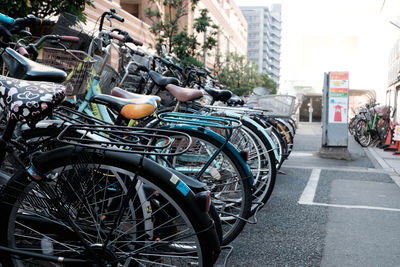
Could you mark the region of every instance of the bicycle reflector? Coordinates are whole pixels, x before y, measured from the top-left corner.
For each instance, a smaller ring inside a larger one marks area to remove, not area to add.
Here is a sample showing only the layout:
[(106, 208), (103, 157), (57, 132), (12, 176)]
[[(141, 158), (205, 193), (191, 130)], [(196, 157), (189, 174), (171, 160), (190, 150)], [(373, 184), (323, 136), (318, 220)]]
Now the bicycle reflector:
[(211, 203), (211, 195), (210, 191), (202, 191), (204, 192), (200, 192), (195, 195), (195, 199), (200, 208), (203, 212), (209, 212)]
[(246, 162), (250, 159), (249, 158), (250, 149), (248, 148), (245, 149), (239, 152), (242, 159)]

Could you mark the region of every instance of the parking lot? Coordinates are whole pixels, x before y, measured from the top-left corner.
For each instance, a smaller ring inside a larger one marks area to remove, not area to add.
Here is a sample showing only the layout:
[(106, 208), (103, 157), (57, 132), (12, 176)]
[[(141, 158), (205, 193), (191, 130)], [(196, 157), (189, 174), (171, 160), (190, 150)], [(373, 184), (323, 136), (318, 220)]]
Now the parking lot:
[(318, 158), (318, 146), (312, 141), (320, 136), (320, 126), (316, 124), (301, 124), (295, 140), (295, 150), (285, 164), (277, 178), (277, 182), (271, 199), (258, 215), (258, 223), (254, 225), (247, 225), (244, 231), (232, 244), (234, 250), (228, 262), (228, 266), (387, 266), (399, 266), (400, 260), (400, 191), (393, 179), (393, 175), (382, 169), (373, 157), (352, 140), (349, 139), (349, 150), (352, 156), (353, 161), (344, 161)]

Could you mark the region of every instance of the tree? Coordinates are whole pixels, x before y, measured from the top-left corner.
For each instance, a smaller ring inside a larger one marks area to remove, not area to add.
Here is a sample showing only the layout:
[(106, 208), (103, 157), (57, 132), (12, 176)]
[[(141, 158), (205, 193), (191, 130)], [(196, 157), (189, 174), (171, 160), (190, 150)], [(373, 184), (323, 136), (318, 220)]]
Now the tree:
[[(168, 53), (175, 53), (182, 61), (182, 65), (202, 65), (200, 59), (202, 51), (201, 49), (212, 50), (217, 44), (215, 37), (218, 33), (218, 27), (212, 23), (208, 15), (208, 9), (200, 9), (200, 16), (194, 20), (193, 28), (193, 32), (189, 33), (187, 26), (180, 26), (184, 17), (188, 15), (190, 10), (194, 11), (199, 0), (149, 0), (157, 7), (155, 9), (149, 8), (145, 10), (146, 15), (152, 22), (150, 30), (155, 36), (155, 48), (159, 53), (163, 44), (166, 48)], [(199, 36), (207, 31), (207, 38), (203, 44), (198, 43)]]
[(67, 12), (77, 16), (80, 20), (84, 22), (86, 21), (86, 17), (84, 13), (85, 5), (86, 4), (94, 7), (93, 0), (2, 0), (2, 5), (0, 5), (0, 12), (14, 18), (18, 18), (27, 16), (28, 14), (32, 14), (40, 18), (45, 18), (57, 15), (63, 12)]
[(250, 95), (252, 90), (256, 87), (263, 87), (269, 90), (272, 94), (276, 94), (276, 83), (266, 74), (257, 72), (257, 65), (252, 62), (247, 60), (245, 56), (234, 53), (229, 53), (223, 58), (219, 53), (216, 57), (214, 67), (214, 71), (215, 75), (219, 81), (228, 88), (234, 93), (238, 95)]

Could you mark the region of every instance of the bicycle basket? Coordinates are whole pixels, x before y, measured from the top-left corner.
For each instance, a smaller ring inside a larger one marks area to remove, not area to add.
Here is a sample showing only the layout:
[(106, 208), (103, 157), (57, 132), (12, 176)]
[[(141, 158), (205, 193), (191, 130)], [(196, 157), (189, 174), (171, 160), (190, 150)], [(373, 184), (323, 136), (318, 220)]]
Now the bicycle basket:
[(41, 61), (42, 63), (62, 70), (68, 73), (67, 79), (64, 83), (66, 86), (66, 95), (78, 95), (83, 94), (86, 92), (88, 81), (91, 76), (93, 65), (96, 61), (85, 52), (76, 50), (67, 50), (47, 47), (43, 47), (41, 53)]
[[(119, 84), (121, 78), (119, 74), (110, 64), (106, 64), (100, 77), (99, 85), (103, 94), (111, 94), (111, 90)], [(98, 71), (102, 63), (103, 59), (103, 58), (97, 55), (94, 56), (94, 57), (96, 61), (94, 65), (96, 72)]]
[(295, 111), (294, 106), (296, 98), (296, 97), (289, 95), (265, 95), (267, 96), (263, 96), (258, 99), (258, 106), (264, 109), (267, 109), (268, 111), (267, 115), (270, 115), (284, 117), (290, 117)]

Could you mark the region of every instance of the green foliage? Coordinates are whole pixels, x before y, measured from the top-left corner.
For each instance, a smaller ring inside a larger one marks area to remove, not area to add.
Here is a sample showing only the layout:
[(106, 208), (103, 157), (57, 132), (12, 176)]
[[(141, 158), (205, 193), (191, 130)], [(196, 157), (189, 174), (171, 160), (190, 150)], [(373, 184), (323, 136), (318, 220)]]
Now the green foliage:
[(257, 65), (252, 62), (247, 61), (246, 57), (242, 55), (235, 53), (230, 53), (223, 57), (219, 54), (216, 57), (214, 67), (214, 71), (215, 75), (219, 81), (228, 88), (234, 93), (238, 95), (250, 95), (251, 91), (256, 87), (263, 87), (268, 89), (271, 94), (276, 94), (276, 83), (266, 74), (257, 72)]
[[(214, 24), (212, 24), (211, 20), (208, 16), (208, 10), (204, 9), (200, 10), (200, 16), (194, 20), (193, 27), (193, 32), (189, 33), (186, 26), (180, 27), (180, 23), (184, 17), (188, 15), (190, 10), (194, 11), (199, 0), (150, 0), (153, 4), (153, 8), (147, 8), (145, 11), (146, 15), (152, 22), (150, 30), (155, 36), (155, 42), (154, 46), (157, 51), (160, 51), (163, 44), (166, 48), (168, 53), (174, 53), (182, 60), (181, 63), (186, 66), (191, 64), (199, 66), (202, 65), (200, 59), (204, 50), (211, 51), (217, 44), (216, 36), (218, 33), (218, 27)], [(208, 36), (202, 45), (197, 41), (199, 36), (203, 36), (206, 31)]]
[(93, 0), (2, 0), (2, 5), (0, 5), (0, 12), (14, 18), (18, 18), (27, 16), (28, 14), (32, 14), (40, 18), (47, 18), (51, 16), (57, 15), (63, 12), (67, 12), (77, 16), (80, 20), (84, 22), (86, 21), (86, 17), (84, 13), (85, 5), (86, 4), (93, 6)]

